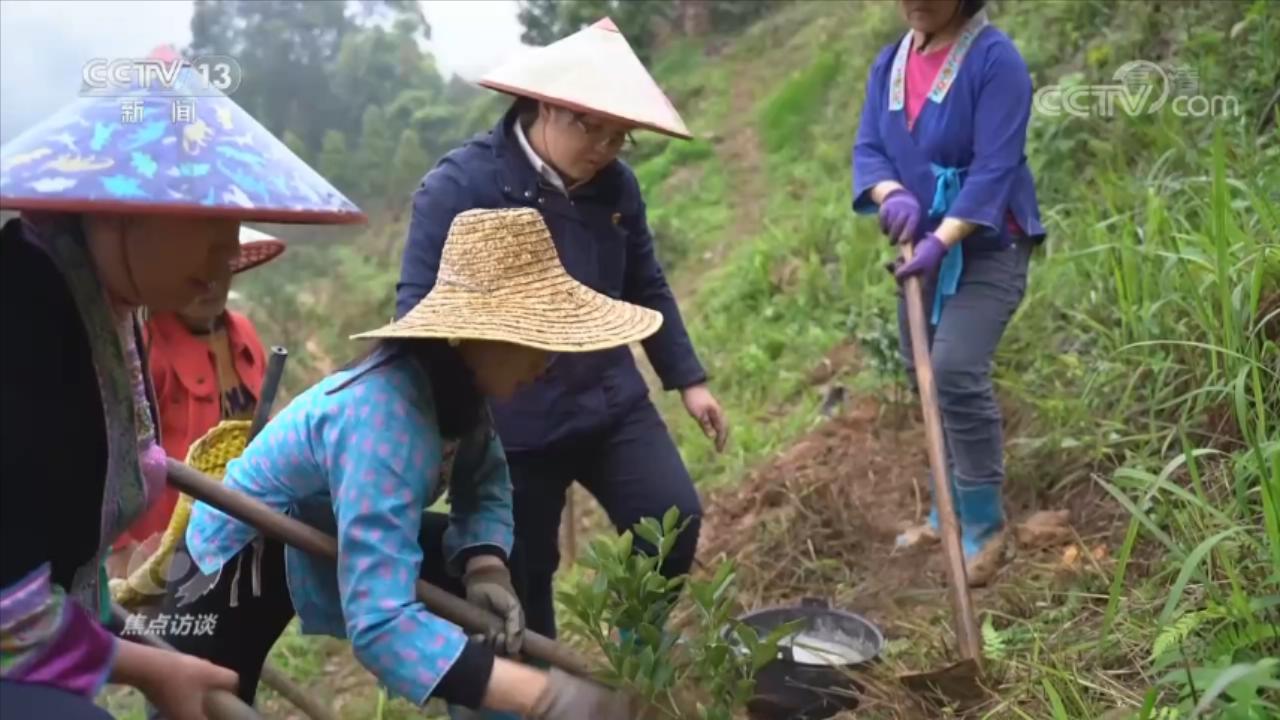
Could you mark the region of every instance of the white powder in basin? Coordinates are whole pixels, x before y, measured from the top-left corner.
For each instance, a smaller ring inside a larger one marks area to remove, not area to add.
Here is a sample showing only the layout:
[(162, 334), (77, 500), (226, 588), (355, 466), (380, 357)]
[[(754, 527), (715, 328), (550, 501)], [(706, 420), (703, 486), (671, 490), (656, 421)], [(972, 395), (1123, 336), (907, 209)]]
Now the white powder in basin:
[(807, 665), (823, 665), (834, 666), (858, 664), (868, 660), (876, 653), (873, 646), (842, 634), (838, 638), (827, 635), (820, 635), (811, 631), (805, 631), (791, 637), (783, 643), (790, 645), (794, 662)]

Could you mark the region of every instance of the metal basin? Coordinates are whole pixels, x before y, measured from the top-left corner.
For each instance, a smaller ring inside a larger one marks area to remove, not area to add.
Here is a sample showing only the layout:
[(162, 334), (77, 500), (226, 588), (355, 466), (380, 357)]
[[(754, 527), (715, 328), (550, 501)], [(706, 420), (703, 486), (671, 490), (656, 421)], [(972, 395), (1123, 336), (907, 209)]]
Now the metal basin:
[(865, 688), (855, 676), (876, 661), (884, 647), (883, 633), (862, 616), (829, 607), (824, 600), (806, 599), (798, 606), (764, 609), (742, 615), (738, 620), (750, 626), (763, 636), (779, 627), (795, 621), (805, 621), (798, 633), (780, 642), (778, 656), (757, 672), (755, 692), (747, 710), (753, 720), (821, 720), (857, 707)]

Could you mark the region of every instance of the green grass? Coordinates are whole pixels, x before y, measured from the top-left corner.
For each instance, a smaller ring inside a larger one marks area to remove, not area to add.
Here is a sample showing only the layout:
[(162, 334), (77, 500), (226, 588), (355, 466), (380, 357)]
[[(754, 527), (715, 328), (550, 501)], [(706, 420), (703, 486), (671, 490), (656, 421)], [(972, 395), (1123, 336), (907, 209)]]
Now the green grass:
[(642, 188), (654, 188), (653, 192), (647, 194), (647, 217), (660, 261), (669, 273), (689, 259), (697, 257), (716, 245), (731, 220), (731, 205), (725, 200), (728, 190), (725, 168), (717, 161), (710, 144), (704, 141), (668, 141), (663, 151), (634, 167)]
[(803, 152), (815, 121), (827, 104), (828, 95), (836, 88), (833, 81), (839, 72), (844, 59), (838, 50), (823, 50), (814, 62), (798, 71), (781, 86), (762, 106), (759, 113), (761, 139), (766, 150), (774, 154), (786, 151)]
[[(1001, 698), (984, 718), (1096, 718), (1119, 708), (1142, 720), (1191, 717), (1196, 705), (1225, 720), (1267, 717), (1262, 701), (1276, 703), (1277, 670), (1265, 660), (1280, 653), (1280, 331), (1280, 111), (1269, 105), (1280, 70), (1280, 21), (1266, 1), (1162, 4), (1072, 0), (1022, 0), (999, 3), (993, 20), (1019, 44), (1038, 87), (1057, 81), (1108, 82), (1114, 69), (1129, 59), (1146, 58), (1194, 66), (1206, 94), (1233, 94), (1245, 112), (1239, 118), (1185, 118), (1166, 111), (1142, 117), (1032, 118), (1028, 150), (1050, 239), (1033, 260), (1029, 290), (996, 359), (998, 390), (1022, 417), (1008, 441), (1010, 476), (1050, 499), (1094, 483), (1127, 515), (1107, 538), (1114, 563), (1060, 585), (1011, 582), (985, 610), (984, 639)], [(717, 457), (671, 393), (659, 399), (692, 473), (704, 488), (727, 484), (813, 426), (819, 398), (804, 376), (833, 346), (856, 339), (867, 366), (839, 380), (858, 392), (879, 392), (902, 377), (895, 355), (893, 283), (882, 267), (888, 253), (872, 219), (851, 216), (848, 159), (869, 62), (900, 30), (893, 4), (793, 3), (748, 29), (713, 58), (702, 43), (679, 43), (658, 57), (654, 71), (701, 140), (677, 143), (646, 136), (634, 160), (663, 260), (676, 283), (693, 288), (685, 320), (735, 428), (728, 455)], [(348, 328), (373, 326), (387, 287), (387, 269), (347, 256), (347, 284), (322, 283), (321, 293), (344, 299), (340, 313), (324, 300), (298, 319), (337, 328), (320, 346), (341, 348)], [(732, 120), (751, 123), (759, 135), (764, 177), (747, 179), (723, 161), (716, 137)], [(323, 641), (289, 635), (273, 655), (304, 681), (320, 681), (332, 649)], [(763, 228), (744, 237), (726, 236), (746, 204), (762, 204)], [(401, 708), (369, 694), (354, 717), (396, 717)], [(728, 250), (714, 268), (686, 261), (723, 244)], [(741, 116), (731, 115), (743, 82), (758, 100)], [(906, 657), (925, 652), (916, 641), (893, 651)], [(1275, 119), (1263, 133), (1264, 111)]]
[[(1234, 93), (1245, 112), (1241, 118), (1187, 118), (1165, 112), (1141, 117), (1032, 119), (1029, 152), (1051, 241), (1034, 259), (1029, 291), (996, 360), (999, 392), (1031, 417), (1009, 441), (1011, 474), (1057, 497), (1082, 483), (1099, 483), (1131, 517), (1113, 537), (1114, 568), (1055, 589), (1015, 586), (1007, 590), (1038, 609), (1025, 614), (997, 608), (988, 632), (997, 642), (1002, 701), (986, 717), (1091, 718), (1121, 707), (1139, 717), (1189, 717), (1197, 703), (1212, 717), (1261, 717), (1248, 688), (1276, 681), (1276, 670), (1261, 659), (1280, 653), (1274, 630), (1280, 622), (1280, 356), (1274, 328), (1280, 323), (1280, 148), (1273, 133), (1256, 133), (1280, 68), (1280, 21), (1260, 2), (1183, 5), (1161, 15), (1148, 4), (1087, 2), (1002, 2), (995, 20), (1021, 47), (1039, 86), (1066, 77), (1103, 83), (1120, 63), (1138, 56), (1193, 65), (1207, 94)], [(830, 28), (801, 3), (750, 30), (725, 57), (779, 67), (755, 111), (768, 174), (766, 229), (756, 237), (738, 238), (721, 266), (699, 278), (690, 329), (736, 426), (730, 457), (716, 457), (670, 397), (663, 404), (693, 474), (706, 486), (725, 484), (811, 426), (817, 399), (803, 375), (831, 346), (855, 336), (877, 366), (853, 379), (866, 384), (894, 381), (892, 283), (881, 268), (885, 252), (872, 222), (850, 216), (848, 155), (869, 58), (892, 36), (893, 9), (862, 8), (857, 22)], [(797, 62), (780, 36), (826, 39)]]

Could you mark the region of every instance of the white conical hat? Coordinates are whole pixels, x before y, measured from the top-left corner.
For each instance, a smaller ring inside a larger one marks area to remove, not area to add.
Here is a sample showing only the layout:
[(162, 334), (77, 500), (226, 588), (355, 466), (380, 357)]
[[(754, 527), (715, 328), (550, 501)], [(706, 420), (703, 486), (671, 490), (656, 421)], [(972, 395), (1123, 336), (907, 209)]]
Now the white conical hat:
[(688, 139), (692, 136), (679, 114), (636, 55), (623, 35), (609, 18), (604, 18), (593, 25), (547, 46), (535, 49), (486, 74), (478, 83), (485, 87), (518, 96), (531, 98), (581, 112), (596, 114), (679, 138)]

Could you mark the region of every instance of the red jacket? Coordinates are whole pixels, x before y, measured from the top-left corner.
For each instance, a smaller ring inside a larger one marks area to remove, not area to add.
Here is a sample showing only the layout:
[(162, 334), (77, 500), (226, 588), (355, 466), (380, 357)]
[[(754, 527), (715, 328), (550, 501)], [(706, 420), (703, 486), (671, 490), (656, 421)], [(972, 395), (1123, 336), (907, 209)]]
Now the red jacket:
[[(149, 363), (159, 408), (162, 444), (169, 457), (184, 461), (190, 445), (221, 421), (221, 400), (214, 355), (202, 341), (191, 334), (175, 315), (166, 313), (152, 316), (144, 328), (144, 337), (149, 347)], [(266, 368), (265, 351), (252, 323), (243, 315), (227, 310), (225, 318), (227, 334), (237, 375), (257, 403)], [(164, 493), (149, 505), (148, 509), (115, 543), (117, 550), (131, 541), (140, 542), (165, 531), (179, 495), (177, 489), (166, 486)]]

